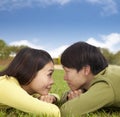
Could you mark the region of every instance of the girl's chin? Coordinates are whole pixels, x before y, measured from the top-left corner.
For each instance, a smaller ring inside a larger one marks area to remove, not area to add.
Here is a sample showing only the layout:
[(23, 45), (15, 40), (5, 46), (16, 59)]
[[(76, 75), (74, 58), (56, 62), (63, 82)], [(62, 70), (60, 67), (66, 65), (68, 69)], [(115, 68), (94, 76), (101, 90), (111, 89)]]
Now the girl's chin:
[(40, 93), (43, 95), (48, 95), (49, 92), (42, 92), (44, 93)]
[(48, 95), (50, 90), (51, 89), (47, 89), (42, 92), (41, 91), (41, 95)]

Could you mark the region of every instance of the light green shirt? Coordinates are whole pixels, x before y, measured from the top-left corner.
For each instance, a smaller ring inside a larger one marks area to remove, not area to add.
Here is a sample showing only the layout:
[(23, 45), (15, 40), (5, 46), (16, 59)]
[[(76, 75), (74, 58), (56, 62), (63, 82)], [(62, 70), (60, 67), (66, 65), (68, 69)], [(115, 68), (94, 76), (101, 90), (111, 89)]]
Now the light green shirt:
[(89, 90), (84, 93), (80, 95), (80, 96), (68, 101), (62, 105), (60, 109), (62, 114), (62, 117), (64, 117), (68, 115), (73, 115), (73, 117), (78, 117), (87, 113), (95, 111), (103, 107), (116, 107), (120, 108), (120, 67), (118, 66), (110, 66), (108, 67), (98, 74), (97, 74), (91, 84)]
[(29, 113), (38, 114), (36, 115), (41, 114), (45, 114), (49, 117), (49, 116), (52, 117), (52, 115), (56, 117), (60, 117), (60, 111), (58, 107), (56, 105), (42, 101), (36, 98), (35, 98), (27, 93), (20, 85), (16, 79), (12, 77), (8, 78), (8, 76), (4, 75), (6, 76), (1, 76), (0, 79), (0, 109), (7, 108), (8, 108), (12, 107), (25, 112)]

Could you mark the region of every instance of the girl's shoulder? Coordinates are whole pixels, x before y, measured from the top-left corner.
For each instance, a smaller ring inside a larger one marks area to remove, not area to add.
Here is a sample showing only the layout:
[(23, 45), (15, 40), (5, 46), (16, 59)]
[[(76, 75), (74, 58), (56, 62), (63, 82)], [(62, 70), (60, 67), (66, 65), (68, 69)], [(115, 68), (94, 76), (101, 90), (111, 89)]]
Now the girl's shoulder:
[(11, 83), (19, 85), (19, 84), (18, 80), (14, 77), (6, 75), (2, 76), (0, 76), (0, 83)]

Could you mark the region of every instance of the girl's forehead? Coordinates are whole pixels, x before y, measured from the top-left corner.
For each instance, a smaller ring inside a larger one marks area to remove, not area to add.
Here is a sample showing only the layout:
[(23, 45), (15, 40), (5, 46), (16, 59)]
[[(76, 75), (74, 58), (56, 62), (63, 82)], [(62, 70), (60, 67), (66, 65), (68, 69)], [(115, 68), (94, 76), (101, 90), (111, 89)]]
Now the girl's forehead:
[(51, 62), (47, 63), (41, 70), (52, 71), (54, 71), (54, 64)]

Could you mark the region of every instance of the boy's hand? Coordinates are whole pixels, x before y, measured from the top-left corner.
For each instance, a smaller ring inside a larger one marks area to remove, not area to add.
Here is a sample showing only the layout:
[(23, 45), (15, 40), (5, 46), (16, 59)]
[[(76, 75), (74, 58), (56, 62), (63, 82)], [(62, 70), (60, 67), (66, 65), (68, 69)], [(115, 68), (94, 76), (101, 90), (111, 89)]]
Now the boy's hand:
[(68, 96), (68, 100), (70, 100), (81, 95), (83, 93), (82, 90), (74, 90), (76, 91), (71, 91), (69, 92), (67, 98)]

